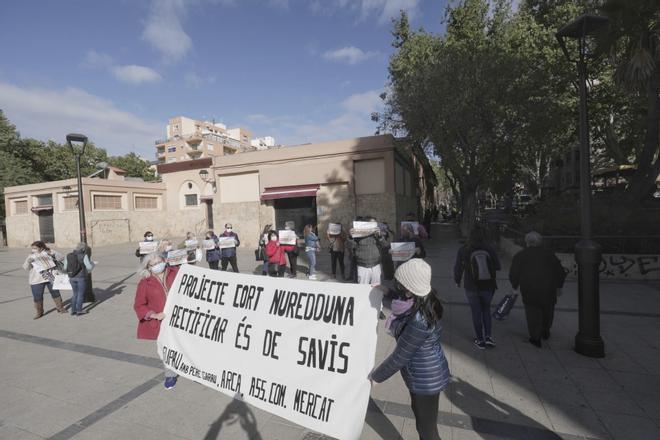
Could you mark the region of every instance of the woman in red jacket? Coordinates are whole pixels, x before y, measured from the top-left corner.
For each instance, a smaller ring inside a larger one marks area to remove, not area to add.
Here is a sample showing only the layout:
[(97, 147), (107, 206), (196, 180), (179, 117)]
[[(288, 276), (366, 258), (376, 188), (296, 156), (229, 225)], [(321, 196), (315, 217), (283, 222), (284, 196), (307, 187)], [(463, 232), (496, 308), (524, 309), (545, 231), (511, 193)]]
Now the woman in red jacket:
[(276, 231), (272, 230), (268, 233), (268, 242), (265, 248), (265, 252), (269, 263), (269, 275), (274, 276), (283, 277), (286, 267), (286, 254), (280, 245), (278, 239), (278, 235)]
[[(168, 292), (174, 282), (179, 266), (167, 267), (161, 256), (157, 254), (151, 254), (143, 260), (143, 267), (139, 272), (140, 280), (137, 287), (134, 305), (134, 309), (139, 321), (137, 329), (137, 339), (143, 339), (154, 340), (158, 338), (161, 322), (165, 317), (163, 312), (166, 302)], [(172, 389), (177, 383), (177, 373), (165, 367), (165, 389)]]

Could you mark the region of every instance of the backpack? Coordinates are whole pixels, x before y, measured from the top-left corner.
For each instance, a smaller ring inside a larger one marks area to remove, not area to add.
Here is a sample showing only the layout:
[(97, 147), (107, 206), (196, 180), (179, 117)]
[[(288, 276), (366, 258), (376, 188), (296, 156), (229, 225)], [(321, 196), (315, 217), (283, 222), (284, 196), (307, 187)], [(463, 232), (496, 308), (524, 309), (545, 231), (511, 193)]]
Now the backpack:
[(473, 280), (478, 283), (490, 281), (494, 279), (494, 266), (489, 252), (483, 249), (475, 249), (470, 253), (468, 263), (468, 269)]
[(67, 258), (67, 274), (71, 279), (77, 275), (84, 269), (84, 265), (83, 261), (84, 255), (80, 259), (80, 255), (75, 253), (69, 253), (66, 258)]

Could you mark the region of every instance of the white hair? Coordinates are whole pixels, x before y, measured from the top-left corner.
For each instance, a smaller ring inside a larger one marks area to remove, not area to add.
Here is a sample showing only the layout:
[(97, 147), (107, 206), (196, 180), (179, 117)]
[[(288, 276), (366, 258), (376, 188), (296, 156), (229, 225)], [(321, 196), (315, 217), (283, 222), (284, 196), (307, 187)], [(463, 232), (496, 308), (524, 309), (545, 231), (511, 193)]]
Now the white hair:
[(543, 237), (539, 233), (535, 231), (532, 231), (525, 235), (525, 242), (528, 247), (540, 247), (543, 241)]
[(165, 260), (157, 253), (152, 253), (144, 256), (138, 267), (137, 274), (140, 279), (145, 278), (151, 276), (151, 272), (149, 269), (149, 263), (156, 261), (161, 262)]

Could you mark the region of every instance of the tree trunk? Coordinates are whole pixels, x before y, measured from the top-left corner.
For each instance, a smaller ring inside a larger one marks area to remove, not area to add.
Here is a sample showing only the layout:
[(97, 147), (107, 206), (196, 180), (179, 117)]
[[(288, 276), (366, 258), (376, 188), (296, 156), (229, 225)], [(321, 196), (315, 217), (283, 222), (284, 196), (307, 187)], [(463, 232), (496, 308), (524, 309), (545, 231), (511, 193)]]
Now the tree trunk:
[(460, 228), (462, 236), (467, 237), (470, 231), (476, 222), (477, 206), (477, 187), (470, 185), (461, 185), (461, 215)]

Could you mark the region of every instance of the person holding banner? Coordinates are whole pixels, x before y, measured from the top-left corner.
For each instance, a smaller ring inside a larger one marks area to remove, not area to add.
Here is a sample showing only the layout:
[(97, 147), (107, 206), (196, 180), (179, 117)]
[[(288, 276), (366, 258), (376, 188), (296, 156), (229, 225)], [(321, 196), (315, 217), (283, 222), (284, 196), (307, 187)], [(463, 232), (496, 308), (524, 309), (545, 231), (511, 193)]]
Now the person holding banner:
[(400, 371), (411, 397), (411, 405), (416, 421), (416, 428), (421, 440), (440, 439), (437, 426), (439, 399), (440, 392), (448, 385), (450, 378), (449, 366), (440, 343), (442, 328), (440, 321), (443, 313), (443, 308), (431, 286), (432, 268), (421, 259), (412, 259), (400, 266), (395, 273), (395, 278), (402, 305), (394, 319), (390, 319), (390, 332), (395, 338), (397, 342), (393, 353), (371, 372), (369, 379), (374, 383), (381, 383)]
[(219, 236), (222, 238), (233, 238), (234, 243), (234, 247), (225, 247), (221, 248), (221, 270), (226, 271), (228, 264), (232, 264), (231, 265), (233, 272), (237, 273), (239, 272), (237, 264), (236, 247), (240, 246), (240, 241), (238, 236), (233, 230), (232, 224), (228, 223), (225, 226), (225, 231)]
[(44, 291), (47, 287), (56, 306), (58, 313), (64, 313), (65, 311), (60, 293), (59, 291), (53, 288), (53, 284), (54, 277), (52, 273), (56, 265), (56, 261), (62, 261), (63, 257), (61, 254), (48, 248), (46, 244), (42, 241), (36, 241), (31, 244), (31, 254), (27, 257), (22, 266), (24, 269), (29, 271), (29, 281), (34, 303), (36, 313), (33, 319), (38, 319), (44, 315), (43, 298)]
[(173, 246), (171, 241), (167, 239), (162, 239), (157, 248), (156, 253), (158, 254), (165, 260), (167, 257), (168, 252), (172, 251), (173, 250)]
[(414, 212), (410, 212), (406, 215), (406, 219), (403, 223), (411, 224), (410, 223), (415, 224), (415, 234), (421, 239), (426, 239), (430, 237), (425, 227), (417, 221), (416, 216)]
[(307, 224), (304, 229), (305, 250), (308, 260), (309, 264), (309, 268), (308, 279), (313, 280), (317, 280), (316, 273), (316, 253), (319, 251), (320, 247), (319, 239), (313, 231), (313, 225)]
[[(381, 250), (385, 245), (385, 241), (380, 230), (376, 225), (376, 228), (368, 232), (366, 235), (358, 233), (357, 229), (351, 229), (350, 233), (351, 237), (349, 244), (357, 269), (357, 280), (359, 284), (366, 284), (379, 285), (381, 282), (381, 261), (382, 259)], [(377, 223), (373, 217), (367, 217), (364, 222), (373, 223)]]
[(268, 259), (268, 264), (269, 276), (283, 277), (286, 269), (286, 260), (285, 253), (279, 243), (277, 232), (271, 229), (268, 234), (268, 242), (265, 248), (265, 252)]
[[(297, 278), (297, 260), (298, 254), (297, 235), (295, 244), (284, 244), (280, 243), (282, 249), (285, 253), (288, 258), (289, 262), (290, 270), (291, 274), (290, 275), (291, 278)], [(293, 233), (295, 236), (295, 223), (292, 221), (285, 221), (285, 231), (294, 231)]]
[[(325, 235), (330, 243), (331, 266), (333, 278), (337, 278), (337, 275), (336, 271), (338, 262), (341, 274), (341, 278), (345, 280), (345, 269), (344, 260), (346, 239), (346, 235), (341, 224), (331, 223)], [(332, 230), (330, 226), (335, 226)]]
[(219, 240), (212, 230), (209, 230), (206, 234), (206, 240), (213, 240), (215, 243), (215, 247), (211, 249), (206, 249), (206, 260), (208, 264), (210, 269), (218, 270), (218, 265), (221, 258), (221, 253), (218, 246)]
[[(159, 334), (161, 322), (165, 317), (163, 311), (165, 306), (168, 293), (174, 281), (179, 268), (178, 266), (168, 267), (162, 257), (157, 254), (150, 254), (144, 261), (138, 273), (140, 280), (137, 287), (134, 303), (134, 310), (139, 321), (137, 329), (137, 339), (157, 340)], [(166, 389), (172, 389), (177, 383), (177, 374), (165, 366), (165, 380), (164, 385)]]
[(94, 263), (89, 258), (87, 251), (87, 244), (83, 242), (79, 242), (72, 253), (68, 253), (64, 261), (63, 269), (67, 273), (72, 289), (72, 294), (70, 312), (72, 316), (86, 315), (87, 311), (82, 310), (84, 294), (86, 289), (87, 277), (88, 273), (92, 271), (94, 267)]
[[(143, 236), (145, 242), (153, 242), (154, 238), (153, 233), (150, 231), (146, 231)], [(139, 258), (140, 259), (140, 263), (142, 263), (144, 259), (147, 254), (145, 254), (141, 253), (141, 251), (140, 247), (138, 247), (135, 252), (135, 256)]]
[(403, 224), (402, 227), (401, 242), (411, 242), (415, 244), (415, 254), (410, 258), (425, 258), (426, 256), (425, 250), (423, 245), (419, 237), (415, 236), (414, 230), (412, 224)]

